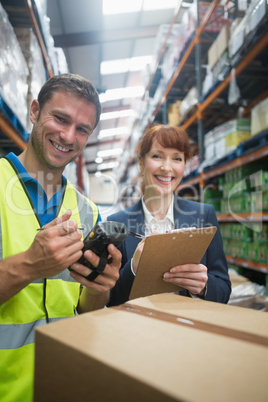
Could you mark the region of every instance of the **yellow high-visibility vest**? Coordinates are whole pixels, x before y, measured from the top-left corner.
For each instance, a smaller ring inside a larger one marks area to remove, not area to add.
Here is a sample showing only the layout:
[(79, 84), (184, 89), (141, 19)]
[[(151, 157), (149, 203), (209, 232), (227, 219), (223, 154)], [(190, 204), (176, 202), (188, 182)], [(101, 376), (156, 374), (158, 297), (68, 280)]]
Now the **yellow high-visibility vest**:
[[(33, 397), (34, 349), (34, 329), (41, 325), (75, 315), (80, 293), (80, 284), (72, 279), (69, 270), (66, 269), (58, 275), (50, 278), (43, 278), (31, 283), (10, 299), (0, 306), (0, 402), (31, 402)], [(0, 163), (0, 261), (19, 253), (23, 252), (29, 248), (33, 241), (41, 224), (26, 188), (13, 164), (7, 158), (1, 158)], [(72, 210), (72, 219), (76, 221), (79, 227), (82, 223), (88, 233), (98, 219), (98, 207), (82, 195), (68, 182), (63, 190), (61, 201), (56, 216), (62, 216), (68, 208)]]

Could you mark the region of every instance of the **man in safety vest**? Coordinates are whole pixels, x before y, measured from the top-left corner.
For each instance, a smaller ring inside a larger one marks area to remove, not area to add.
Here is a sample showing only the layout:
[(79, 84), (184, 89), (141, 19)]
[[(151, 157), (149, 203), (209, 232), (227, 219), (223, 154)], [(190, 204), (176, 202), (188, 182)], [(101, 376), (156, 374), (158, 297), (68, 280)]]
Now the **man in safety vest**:
[[(121, 253), (111, 243), (108, 247), (110, 256), (103, 272), (92, 282), (85, 278), (93, 271), (76, 262), (82, 255), (83, 243), (79, 229), (81, 225), (89, 231), (100, 218), (98, 207), (75, 189), (63, 175), (64, 167), (80, 155), (100, 118), (101, 108), (98, 95), (92, 83), (80, 76), (71, 74), (62, 74), (50, 78), (41, 89), (37, 99), (32, 102), (30, 116), (33, 127), (28, 146), (17, 158), (13, 152), (0, 160), (0, 402), (29, 402), (33, 397), (34, 349), (34, 331), (36, 327), (84, 312), (101, 308), (107, 304), (110, 290), (118, 279), (121, 262)], [(99, 257), (89, 250), (83, 255), (96, 267), (99, 262)]]

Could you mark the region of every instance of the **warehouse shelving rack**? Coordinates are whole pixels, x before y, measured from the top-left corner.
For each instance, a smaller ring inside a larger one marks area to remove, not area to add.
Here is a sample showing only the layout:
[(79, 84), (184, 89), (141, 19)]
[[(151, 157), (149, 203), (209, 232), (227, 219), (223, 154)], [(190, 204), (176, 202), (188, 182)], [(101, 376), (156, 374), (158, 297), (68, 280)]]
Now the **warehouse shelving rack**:
[[(37, 38), (43, 57), (48, 77), (53, 76), (53, 71), (49, 59), (38, 19), (38, 15), (35, 9), (35, 3), (30, 0), (3, 0), (0, 2), (7, 13), (12, 26), (26, 27), (33, 28)], [(15, 114), (11, 110), (3, 99), (1, 97), (0, 108), (0, 144), (7, 144), (7, 148), (10, 150), (14, 149), (23, 150), (26, 148), (27, 144), (28, 134), (22, 126)]]
[[(167, 107), (166, 107), (170, 94), (177, 85), (178, 78), (183, 77), (189, 61), (193, 56), (194, 50), (196, 50), (195, 59), (196, 82), (199, 94), (199, 101), (193, 113), (180, 125), (188, 131), (194, 127), (195, 136), (198, 141), (199, 153), (202, 163), (204, 151), (204, 128), (203, 123), (208, 119), (209, 114), (214, 114), (213, 104), (222, 94), (227, 99), (227, 92), (232, 78), (231, 69), (234, 68), (236, 78), (239, 79), (247, 69), (250, 71), (251, 66), (258, 57), (264, 53), (267, 57), (268, 39), (267, 24), (259, 30), (257, 35), (253, 36), (245, 52), (237, 56), (233, 66), (232, 64), (223, 81), (217, 81), (206, 96), (200, 96), (200, 84), (201, 80), (200, 71), (200, 45), (202, 41), (202, 34), (214, 11), (221, 1), (213, 0), (207, 12), (192, 36), (188, 42), (175, 71), (168, 83), (160, 100), (155, 107), (150, 120), (145, 129), (155, 122), (159, 121), (165, 123), (167, 120), (166, 116), (160, 116), (161, 112), (166, 113)], [(194, 186), (198, 187), (200, 192), (210, 180), (214, 180), (230, 170), (247, 164), (257, 160), (267, 161), (268, 153), (268, 134), (255, 136), (255, 142), (253, 147), (248, 140), (248, 146), (242, 145), (233, 154), (209, 167), (200, 172), (194, 172), (183, 180), (179, 187), (178, 192)], [(248, 93), (252, 89), (252, 96), (248, 104), (243, 111), (243, 117), (248, 117), (253, 107), (259, 102), (268, 96), (268, 80), (254, 88), (248, 89)], [(147, 94), (154, 90), (150, 89), (156, 85), (155, 81), (159, 81), (159, 75), (158, 70), (166, 49), (166, 45), (172, 26), (175, 22), (181, 3), (180, 1), (177, 8), (174, 13), (174, 16), (158, 57), (155, 69), (150, 79), (146, 89)], [(268, 265), (253, 261), (249, 261), (227, 255), (227, 259), (229, 263), (263, 273), (268, 274)], [(239, 214), (240, 218), (250, 222), (268, 221), (268, 211), (263, 213)], [(218, 218), (219, 222), (235, 222), (234, 218), (230, 215), (222, 214), (218, 214)], [(238, 106), (228, 110), (229, 119), (237, 117)], [(216, 123), (212, 121), (213, 127), (226, 121), (226, 116), (223, 112), (223, 119)], [(138, 180), (136, 178), (132, 183), (134, 187)], [(127, 195), (125, 190), (123, 196)], [(219, 113), (219, 109), (215, 114)]]

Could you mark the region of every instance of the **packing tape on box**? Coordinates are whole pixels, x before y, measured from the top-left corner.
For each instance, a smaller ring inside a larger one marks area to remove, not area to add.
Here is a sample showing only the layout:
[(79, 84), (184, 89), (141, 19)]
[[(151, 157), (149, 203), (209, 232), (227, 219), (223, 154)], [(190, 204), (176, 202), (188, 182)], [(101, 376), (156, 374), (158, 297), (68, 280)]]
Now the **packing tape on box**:
[(156, 319), (188, 327), (189, 328), (196, 329), (240, 340), (268, 347), (268, 337), (263, 336), (256, 334), (252, 334), (242, 331), (220, 326), (213, 324), (187, 318), (147, 308), (139, 306), (134, 305), (130, 303), (126, 303), (119, 306), (113, 307), (113, 309), (117, 309), (123, 311), (129, 312)]

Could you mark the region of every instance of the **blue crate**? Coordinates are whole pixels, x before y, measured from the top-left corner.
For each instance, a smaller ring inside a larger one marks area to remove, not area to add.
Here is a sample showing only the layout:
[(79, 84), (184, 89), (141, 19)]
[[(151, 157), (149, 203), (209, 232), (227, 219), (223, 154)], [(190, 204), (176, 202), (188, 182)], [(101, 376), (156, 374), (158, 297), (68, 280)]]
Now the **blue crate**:
[(25, 129), (21, 122), (20, 121), (9, 106), (2, 97), (0, 94), (0, 113), (1, 111), (4, 115), (23, 139), (27, 142), (28, 142), (29, 138), (29, 134)]

